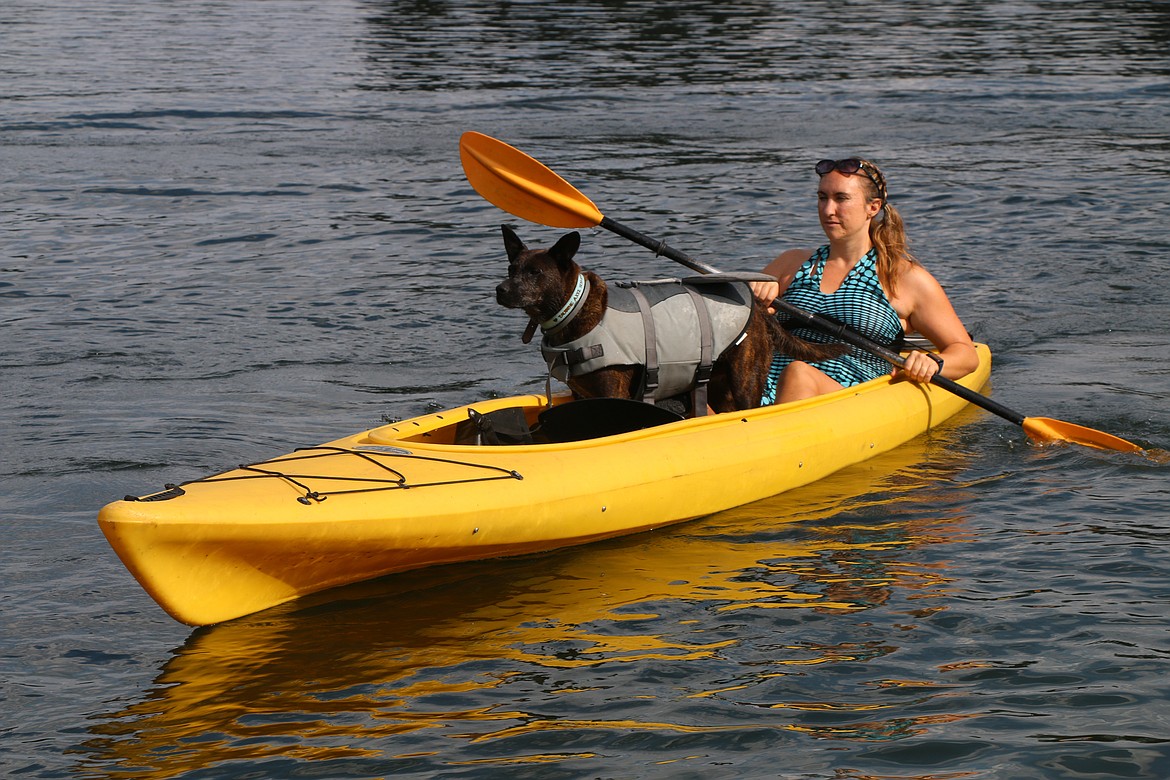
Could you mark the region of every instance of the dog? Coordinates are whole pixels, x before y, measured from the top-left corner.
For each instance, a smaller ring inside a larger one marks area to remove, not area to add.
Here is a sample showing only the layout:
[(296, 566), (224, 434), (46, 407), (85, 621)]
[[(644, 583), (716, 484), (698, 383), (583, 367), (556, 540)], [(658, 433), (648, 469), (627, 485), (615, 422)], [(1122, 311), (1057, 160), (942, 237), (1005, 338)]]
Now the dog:
[[(530, 319), (522, 340), (528, 344), (539, 323), (544, 333), (542, 351), (577, 342), (595, 329), (605, 317), (610, 301), (610, 287), (594, 272), (581, 269), (574, 259), (580, 245), (579, 232), (563, 235), (551, 248), (529, 249), (507, 224), (501, 229), (509, 263), (507, 276), (496, 288), (497, 303), (507, 308), (523, 310)], [(813, 344), (788, 333), (749, 292), (741, 305), (747, 319), (740, 338), (716, 356), (710, 368), (705, 404), (694, 404), (699, 415), (705, 413), (707, 407), (718, 413), (759, 407), (773, 355), (778, 350), (799, 360), (816, 361), (840, 355), (847, 349), (841, 345)], [(609, 398), (642, 399), (649, 378), (644, 364), (607, 365), (576, 376), (562, 377), (576, 398)], [(692, 305), (692, 316), (699, 317)]]

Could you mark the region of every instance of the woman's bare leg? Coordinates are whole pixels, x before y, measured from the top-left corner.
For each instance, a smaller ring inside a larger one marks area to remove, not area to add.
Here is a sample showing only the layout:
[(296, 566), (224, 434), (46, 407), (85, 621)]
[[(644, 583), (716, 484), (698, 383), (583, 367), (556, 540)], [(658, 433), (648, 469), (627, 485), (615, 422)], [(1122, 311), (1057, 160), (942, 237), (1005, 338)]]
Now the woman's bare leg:
[(777, 381), (776, 404), (784, 403), (808, 398), (842, 389), (841, 385), (823, 372), (810, 364), (802, 361), (792, 361), (781, 373)]

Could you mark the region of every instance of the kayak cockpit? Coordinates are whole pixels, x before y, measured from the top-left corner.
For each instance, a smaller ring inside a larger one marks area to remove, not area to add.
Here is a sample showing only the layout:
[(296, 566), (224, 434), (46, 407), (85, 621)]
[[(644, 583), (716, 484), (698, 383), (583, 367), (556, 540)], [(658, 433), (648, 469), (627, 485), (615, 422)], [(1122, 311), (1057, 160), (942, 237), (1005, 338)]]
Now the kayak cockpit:
[(685, 418), (671, 410), (634, 400), (615, 398), (597, 398), (574, 400), (567, 396), (555, 397), (552, 406), (544, 396), (526, 396), (493, 402), (479, 403), (447, 412), (388, 425), (369, 432), (368, 437), (372, 443), (419, 443), (473, 446), (504, 446), (564, 443), (612, 436), (679, 421)]

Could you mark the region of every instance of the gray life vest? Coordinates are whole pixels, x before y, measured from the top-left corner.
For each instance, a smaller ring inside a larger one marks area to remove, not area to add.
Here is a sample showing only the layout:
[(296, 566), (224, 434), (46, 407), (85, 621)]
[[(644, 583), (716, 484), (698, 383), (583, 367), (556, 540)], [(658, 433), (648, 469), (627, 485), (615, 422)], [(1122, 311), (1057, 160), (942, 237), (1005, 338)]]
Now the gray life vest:
[(550, 346), (546, 334), (540, 346), (551, 376), (563, 382), (608, 366), (639, 365), (646, 367), (640, 397), (649, 403), (692, 390), (702, 390), (702, 398), (696, 397), (696, 414), (703, 414), (706, 406), (706, 387), (714, 361), (729, 347), (742, 339), (751, 313), (752, 297), (747, 281), (772, 278), (755, 274), (718, 274), (692, 278), (618, 283), (608, 286), (608, 306), (600, 323), (586, 335), (562, 345)]

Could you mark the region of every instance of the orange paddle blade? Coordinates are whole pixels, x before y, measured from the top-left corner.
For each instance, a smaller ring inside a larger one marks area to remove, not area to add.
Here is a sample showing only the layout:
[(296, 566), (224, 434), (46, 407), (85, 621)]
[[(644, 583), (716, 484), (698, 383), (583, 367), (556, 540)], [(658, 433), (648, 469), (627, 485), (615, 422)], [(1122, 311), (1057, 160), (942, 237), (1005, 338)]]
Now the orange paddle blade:
[(562, 228), (596, 227), (604, 218), (594, 203), (558, 175), (539, 162), (506, 143), (474, 131), (467, 131), (460, 138), (460, 155), (465, 174), (472, 187), (490, 203), (513, 215), (538, 224)]
[(1029, 437), (1037, 441), (1065, 441), (1101, 449), (1128, 452), (1144, 452), (1144, 448), (1119, 437), (1097, 430), (1055, 419), (1038, 417), (1024, 418), (1022, 426)]

